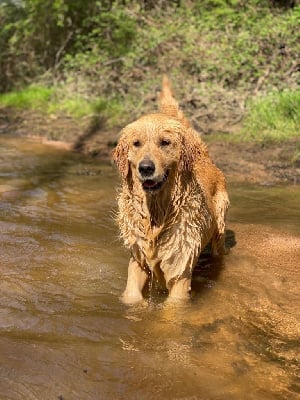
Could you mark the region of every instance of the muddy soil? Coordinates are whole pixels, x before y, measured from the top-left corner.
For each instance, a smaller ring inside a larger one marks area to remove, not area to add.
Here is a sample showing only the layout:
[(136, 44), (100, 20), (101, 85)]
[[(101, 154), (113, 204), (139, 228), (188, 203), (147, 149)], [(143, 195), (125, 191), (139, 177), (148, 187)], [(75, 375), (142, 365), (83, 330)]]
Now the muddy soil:
[[(111, 158), (111, 152), (118, 139), (119, 129), (107, 129), (104, 122), (96, 116), (75, 120), (64, 115), (60, 116), (52, 115), (48, 116), (33, 112), (25, 111), (17, 112), (13, 109), (0, 109), (0, 134), (12, 134), (20, 136), (32, 136), (44, 142), (45, 144), (82, 152), (109, 162)], [(203, 140), (207, 143), (211, 156), (216, 164), (223, 170), (229, 180), (257, 183), (264, 185), (270, 185), (280, 183), (300, 183), (300, 159), (295, 159), (295, 151), (299, 144), (300, 139), (295, 139), (278, 144), (246, 143), (240, 143), (214, 140), (212, 133), (208, 136), (203, 135)]]
[(300, 160), (293, 160), (297, 143), (295, 139), (284, 143), (264, 145), (256, 143), (231, 143), (213, 142), (209, 143), (210, 154), (215, 162), (224, 172), (228, 178), (237, 181), (251, 182), (266, 185), (270, 185), (280, 183), (291, 183), (295, 184), (300, 183)]

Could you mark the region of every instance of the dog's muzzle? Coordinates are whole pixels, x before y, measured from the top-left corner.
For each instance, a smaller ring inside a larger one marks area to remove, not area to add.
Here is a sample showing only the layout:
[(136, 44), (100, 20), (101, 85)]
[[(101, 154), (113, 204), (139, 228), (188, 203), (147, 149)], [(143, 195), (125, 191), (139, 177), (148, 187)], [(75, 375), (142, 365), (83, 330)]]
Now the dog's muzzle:
[(168, 177), (168, 170), (167, 173), (165, 173), (162, 180), (158, 181), (147, 179), (146, 180), (142, 182), (142, 186), (145, 191), (154, 191), (159, 190), (166, 181)]
[(160, 179), (159, 179), (153, 175), (155, 175), (155, 165), (151, 160), (146, 158), (139, 163), (138, 168), (139, 173), (142, 186), (145, 191), (154, 191), (159, 190), (166, 181), (168, 177), (169, 173), (168, 171), (164, 174), (162, 178)]

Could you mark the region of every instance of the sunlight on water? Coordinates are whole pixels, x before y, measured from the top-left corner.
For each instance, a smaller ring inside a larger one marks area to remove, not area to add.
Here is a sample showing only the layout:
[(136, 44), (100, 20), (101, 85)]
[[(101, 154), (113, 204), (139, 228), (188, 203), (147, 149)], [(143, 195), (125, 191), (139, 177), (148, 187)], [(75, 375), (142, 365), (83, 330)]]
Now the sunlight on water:
[(300, 210), (300, 186), (266, 188), (253, 186), (230, 184), (231, 207), (227, 239), (232, 248), (231, 253), (220, 263), (206, 255), (201, 259), (193, 278), (193, 300), (185, 304), (166, 304), (164, 294), (156, 291), (155, 284), (151, 281), (148, 301), (131, 307), (124, 306), (119, 298), (125, 286), (129, 255), (118, 238), (118, 230), (113, 220), (116, 204), (117, 175), (113, 167), (75, 154), (50, 148), (29, 140), (0, 137), (0, 309), (0, 400), (49, 399), (115, 399), (256, 400), (299, 399), (298, 369), (299, 318)]

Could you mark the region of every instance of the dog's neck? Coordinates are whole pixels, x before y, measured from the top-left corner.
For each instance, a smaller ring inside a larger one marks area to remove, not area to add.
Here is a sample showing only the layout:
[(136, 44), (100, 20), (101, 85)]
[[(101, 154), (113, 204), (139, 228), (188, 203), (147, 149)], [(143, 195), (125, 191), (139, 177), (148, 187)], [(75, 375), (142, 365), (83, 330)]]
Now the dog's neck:
[(186, 183), (190, 180), (185, 179), (185, 174), (174, 172), (173, 174), (171, 173), (168, 180), (159, 192), (155, 193), (145, 193), (145, 200), (147, 208), (149, 213), (150, 223), (151, 227), (163, 227), (168, 221), (176, 219), (175, 210), (181, 209), (179, 208), (186, 194), (190, 189)]
[[(164, 223), (171, 205), (172, 194), (168, 187), (164, 187), (157, 193), (145, 193), (145, 201), (149, 214), (150, 221), (150, 225), (158, 227), (163, 225)], [(171, 185), (168, 181), (165, 185)]]
[[(143, 220), (146, 225), (144, 226), (145, 232), (150, 230), (155, 237), (163, 230), (166, 228), (171, 221), (175, 221), (178, 213), (186, 198), (188, 193), (193, 190), (192, 178), (187, 176), (191, 172), (183, 172), (173, 171), (175, 172), (170, 172), (168, 180), (158, 192), (147, 192), (143, 190), (139, 180), (133, 173), (129, 179), (123, 182), (126, 188), (126, 192), (128, 193), (128, 199), (140, 199), (131, 206), (133, 211), (141, 214)], [(133, 192), (135, 196), (131, 196)]]
[[(193, 192), (197, 191), (197, 186), (190, 172), (181, 172), (175, 171), (174, 174), (169, 175), (169, 178), (159, 192), (145, 192), (137, 178), (133, 175), (128, 179), (123, 181), (122, 201), (120, 202), (123, 213), (119, 214), (124, 217), (120, 219), (122, 226), (127, 229), (122, 234), (130, 241), (131, 236), (143, 238), (148, 241), (154, 242), (162, 235), (169, 230), (171, 226), (178, 223), (183, 211), (189, 213), (189, 206), (186, 204), (189, 198), (193, 197)], [(136, 221), (136, 225), (131, 225), (129, 231), (126, 220)]]

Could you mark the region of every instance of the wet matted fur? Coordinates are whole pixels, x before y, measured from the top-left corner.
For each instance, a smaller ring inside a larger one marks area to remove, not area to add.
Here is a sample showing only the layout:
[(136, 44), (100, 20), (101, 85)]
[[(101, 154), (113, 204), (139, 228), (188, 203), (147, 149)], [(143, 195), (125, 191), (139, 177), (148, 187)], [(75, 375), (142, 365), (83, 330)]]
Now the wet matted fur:
[(147, 280), (152, 275), (165, 284), (169, 292), (169, 298), (187, 298), (190, 292), (192, 272), (202, 249), (210, 242), (213, 254), (221, 256), (224, 252), (225, 218), (229, 203), (224, 175), (211, 160), (205, 145), (183, 114), (172, 94), (168, 78), (164, 76), (160, 100), (160, 112), (144, 116), (123, 128), (117, 147), (112, 154), (121, 174), (122, 188), (118, 198), (118, 214), (117, 218), (124, 243), (131, 250), (131, 257), (129, 262), (127, 283), (123, 298), (125, 303), (133, 303), (143, 299), (142, 291)]

